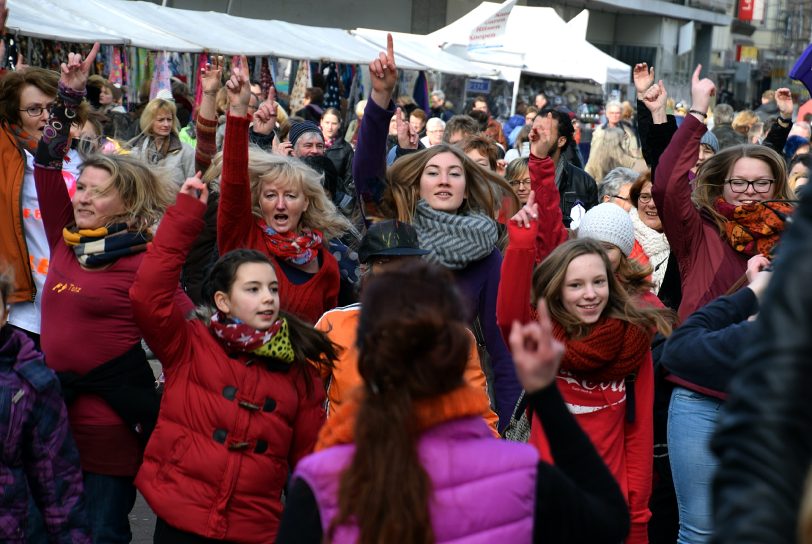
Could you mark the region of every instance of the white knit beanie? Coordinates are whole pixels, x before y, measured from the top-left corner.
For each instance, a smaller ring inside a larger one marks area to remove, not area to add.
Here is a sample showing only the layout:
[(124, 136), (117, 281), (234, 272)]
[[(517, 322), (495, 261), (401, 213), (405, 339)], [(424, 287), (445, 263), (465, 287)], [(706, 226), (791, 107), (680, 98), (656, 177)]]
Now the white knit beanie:
[(589, 238), (613, 244), (619, 248), (624, 255), (629, 256), (634, 246), (634, 227), (629, 214), (617, 205), (607, 202), (594, 207), (587, 211), (581, 222), (577, 232), (578, 239)]

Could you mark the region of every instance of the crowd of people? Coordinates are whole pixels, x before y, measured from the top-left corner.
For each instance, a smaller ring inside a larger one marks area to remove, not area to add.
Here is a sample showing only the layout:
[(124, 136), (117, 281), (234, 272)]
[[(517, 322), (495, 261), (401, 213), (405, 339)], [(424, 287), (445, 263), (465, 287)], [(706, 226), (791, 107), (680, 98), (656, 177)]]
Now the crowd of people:
[[(282, 99), (252, 83), (245, 56), (229, 64), (216, 57), (201, 69), (200, 103), (165, 92), (129, 111), (117, 105), (121, 92), (93, 70), (98, 43), (86, 54), (68, 53), (58, 73), (27, 65), (0, 75), (0, 431), (0, 541), (126, 543), (132, 539), (129, 516), (139, 492), (156, 515), (155, 543), (486, 542), (649, 543), (812, 542), (812, 507), (801, 508), (810, 453), (805, 361), (809, 309), (802, 281), (811, 238), (812, 196), (802, 189), (809, 176), (809, 121), (796, 118), (791, 92), (779, 88), (753, 113), (713, 104), (716, 88), (697, 66), (685, 115), (669, 115), (667, 88), (644, 63), (634, 67), (637, 109), (611, 101), (586, 153), (576, 140), (577, 120), (539, 95), (503, 125), (489, 113), (487, 96), (476, 97), (466, 114), (453, 114), (441, 90), (431, 93), (429, 112), (400, 95), (392, 37), (369, 66), (371, 93), (351, 114), (323, 106), (323, 89), (309, 88), (303, 109), (287, 114)], [(150, 359), (161, 362), (157, 379)], [(0, 0), (0, 28), (7, 12)]]

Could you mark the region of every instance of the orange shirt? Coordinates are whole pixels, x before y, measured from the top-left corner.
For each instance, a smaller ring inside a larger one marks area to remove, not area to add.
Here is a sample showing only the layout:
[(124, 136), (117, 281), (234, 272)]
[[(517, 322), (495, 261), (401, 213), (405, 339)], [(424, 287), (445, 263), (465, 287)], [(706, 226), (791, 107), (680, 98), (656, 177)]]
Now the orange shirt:
[[(361, 309), (360, 303), (327, 311), (316, 324), (316, 329), (325, 332), (331, 341), (341, 348), (338, 358), (330, 376), (329, 370), (321, 375), (328, 388), (327, 395), (329, 405), (327, 414), (328, 418), (341, 407), (343, 401), (351, 392), (363, 383), (357, 369), (358, 353), (356, 344), (358, 323)], [(471, 348), (464, 376), (466, 382), (480, 388), (487, 396), (487, 382), (481, 366), (475, 336), (469, 331), (471, 344)], [(498, 437), (497, 425), (498, 417), (492, 409), (488, 408), (483, 417), (490, 427), (494, 435)]]

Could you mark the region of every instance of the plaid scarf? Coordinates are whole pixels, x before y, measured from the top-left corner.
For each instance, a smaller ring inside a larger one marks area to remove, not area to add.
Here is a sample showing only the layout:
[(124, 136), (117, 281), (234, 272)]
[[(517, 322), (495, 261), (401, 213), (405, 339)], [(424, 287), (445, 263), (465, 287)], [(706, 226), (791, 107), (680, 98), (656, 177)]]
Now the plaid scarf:
[(26, 150), (33, 155), (35, 155), (38, 147), (38, 140), (36, 139), (17, 124), (5, 124), (5, 125), (14, 137), (17, 142), (18, 146), (21, 150)]
[(81, 265), (91, 268), (103, 266), (114, 262), (122, 257), (139, 253), (145, 251), (148, 243), (152, 240), (152, 232), (131, 231), (126, 223), (119, 223), (96, 229), (79, 229), (75, 227), (63, 228), (63, 237), (66, 244), (72, 248)]
[(304, 229), (298, 234), (292, 231), (285, 233), (279, 233), (272, 228), (262, 219), (258, 219), (257, 224), (262, 230), (265, 243), (270, 254), (299, 266), (307, 264), (316, 258), (323, 242), (323, 235), (319, 230)]
[(286, 319), (280, 317), (268, 330), (261, 330), (255, 329), (235, 319), (226, 317), (222, 312), (218, 312), (211, 317), (209, 326), (218, 340), (228, 352), (234, 352), (251, 353), (289, 363), (294, 361), (295, 355), (290, 339), (288, 323)]
[(568, 338), (565, 330), (557, 322), (553, 321), (553, 334), (556, 339), (565, 343), (565, 351), (560, 368), (592, 382), (609, 382), (622, 379), (637, 371), (650, 347), (652, 335), (642, 328), (631, 323), (614, 318), (602, 318), (591, 329), (587, 336), (577, 340)]
[(735, 206), (726, 202), (723, 197), (719, 197), (714, 203), (714, 209), (727, 220), (724, 225), (725, 231), (725, 238), (734, 250), (750, 257), (760, 254), (768, 257), (777, 243), (785, 227), (785, 220), (794, 210), (792, 205), (782, 202), (757, 203)]
[(424, 258), (452, 270), (461, 270), (471, 263), (482, 259), (492, 253), (498, 238), (497, 222), (485, 214), (478, 212), (460, 213), (456, 214), (435, 210), (423, 199), (417, 201), (416, 212), (411, 223), (418, 234), (420, 247), (431, 252)]

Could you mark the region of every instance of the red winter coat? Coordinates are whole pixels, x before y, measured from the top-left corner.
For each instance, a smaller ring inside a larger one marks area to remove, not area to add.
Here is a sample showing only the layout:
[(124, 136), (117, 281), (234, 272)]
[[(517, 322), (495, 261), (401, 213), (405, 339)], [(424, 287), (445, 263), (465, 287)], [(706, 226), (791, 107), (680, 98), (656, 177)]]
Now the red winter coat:
[(209, 538), (245, 543), (273, 543), (282, 511), (280, 497), (289, 472), (303, 456), (311, 452), (324, 419), (324, 390), (316, 370), (308, 367), (313, 383), (308, 393), (303, 370), (280, 363), (253, 361), (245, 355), (231, 358), (200, 319), (187, 320), (173, 299), (186, 254), (202, 228), (205, 205), (183, 193), (178, 195), (177, 204), (168, 210), (153, 244), (148, 250), (130, 291), (135, 317), (148, 343), (165, 367), (166, 385), (157, 426), (146, 448), (143, 463), (135, 483), (155, 513), (173, 527)]

